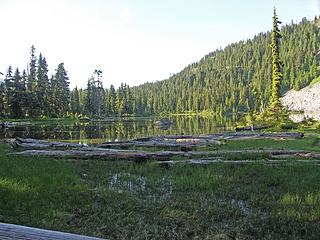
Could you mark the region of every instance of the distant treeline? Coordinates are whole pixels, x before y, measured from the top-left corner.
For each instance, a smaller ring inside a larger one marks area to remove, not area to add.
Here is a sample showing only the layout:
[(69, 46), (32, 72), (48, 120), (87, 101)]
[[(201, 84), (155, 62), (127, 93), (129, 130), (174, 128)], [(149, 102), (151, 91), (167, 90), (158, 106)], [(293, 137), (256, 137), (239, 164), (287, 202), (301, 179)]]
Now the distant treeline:
[[(64, 116), (70, 113), (91, 116), (136, 115), (148, 115), (166, 113), (197, 113), (205, 111), (219, 115), (257, 110), (267, 105), (271, 90), (272, 69), (270, 44), (272, 35), (268, 32), (259, 34), (252, 39), (236, 43), (210, 53), (198, 62), (190, 65), (180, 72), (166, 80), (153, 83), (146, 83), (133, 88), (123, 83), (117, 90), (113, 85), (107, 89), (102, 86), (102, 74), (101, 70), (95, 70), (92, 77), (88, 81), (87, 89), (69, 89), (69, 79), (63, 63), (59, 64), (54, 74), (49, 77), (46, 58), (41, 54), (37, 57), (32, 45), (28, 71), (13, 70), (10, 66), (4, 76), (4, 80), (0, 84), (0, 117), (10, 117), (15, 118), (49, 116), (54, 117)], [(319, 77), (320, 39), (320, 19), (307, 20), (305, 17), (299, 24), (292, 23), (283, 27), (281, 31), (282, 38), (280, 56), (284, 64), (283, 71), (282, 94), (290, 89), (300, 89)]]

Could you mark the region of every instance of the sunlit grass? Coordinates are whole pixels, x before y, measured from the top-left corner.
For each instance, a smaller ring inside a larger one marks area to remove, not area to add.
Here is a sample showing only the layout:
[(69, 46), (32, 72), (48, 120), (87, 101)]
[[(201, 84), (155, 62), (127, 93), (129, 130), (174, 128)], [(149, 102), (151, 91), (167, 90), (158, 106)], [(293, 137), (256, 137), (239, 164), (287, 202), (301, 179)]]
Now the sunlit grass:
[(240, 150), (249, 149), (291, 149), (293, 150), (300, 149), (312, 151), (320, 151), (320, 149), (318, 145), (317, 144), (318, 139), (311, 137), (305, 137), (301, 139), (296, 139), (274, 140), (265, 139), (255, 140), (255, 139), (236, 141), (227, 141), (227, 144), (219, 146), (217, 149), (222, 150), (233, 150), (242, 149)]
[(26, 185), (17, 181), (12, 180), (7, 178), (0, 178), (0, 187), (1, 191), (9, 191), (20, 192), (24, 192), (30, 190), (30, 188)]
[(0, 221), (23, 224), (25, 225), (59, 229), (67, 229), (66, 225), (61, 223), (57, 213), (65, 212), (69, 212), (80, 203), (88, 199), (83, 198), (79, 198), (79, 192), (84, 191), (88, 191), (85, 186), (70, 165), (64, 162), (42, 157), (25, 157), (21, 158), (10, 155), (10, 156), (5, 155), (11, 150), (5, 145), (0, 143)]
[[(162, 167), (152, 162), (138, 164), (133, 162), (117, 161), (68, 161), (39, 157), (27, 158), (23, 157), (5, 156), (11, 149), (0, 143), (0, 221), (16, 223), (67, 231), (114, 239), (210, 239), (218, 234), (227, 233), (234, 237), (248, 236), (243, 239), (309, 239), (319, 235), (320, 227), (317, 222), (320, 218), (320, 166), (292, 161), (270, 166), (262, 163), (229, 164), (219, 163), (203, 166), (178, 165)], [(229, 142), (230, 147), (221, 146), (227, 150), (247, 148), (255, 149), (254, 144), (269, 147), (273, 146), (296, 149), (315, 148), (314, 140), (306, 138), (295, 142), (286, 142), (269, 140)], [(237, 155), (227, 155), (229, 160), (241, 158)], [(265, 156), (242, 156), (263, 159)]]

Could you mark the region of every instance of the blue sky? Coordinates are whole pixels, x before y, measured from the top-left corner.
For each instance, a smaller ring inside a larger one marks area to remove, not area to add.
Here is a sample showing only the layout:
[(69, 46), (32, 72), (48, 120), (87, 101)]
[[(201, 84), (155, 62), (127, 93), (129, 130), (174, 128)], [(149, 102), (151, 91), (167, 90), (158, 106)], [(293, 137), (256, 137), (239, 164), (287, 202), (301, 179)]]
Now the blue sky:
[(5, 71), (10, 64), (21, 69), (26, 68), (29, 57), (30, 46), (34, 44), (38, 52), (42, 52), (47, 57), (51, 74), (60, 62), (64, 62), (69, 74), (72, 88), (76, 85), (85, 88), (87, 80), (97, 68), (103, 70), (103, 78), (105, 87), (111, 84), (118, 86), (121, 82), (125, 82), (132, 86), (148, 81), (162, 80), (181, 70), (187, 65), (198, 60), (208, 53), (228, 44), (249, 38), (262, 31), (271, 30), (273, 5), (277, 7), (280, 20), (284, 23), (297, 22), (304, 17), (311, 19), (320, 14), (320, 0), (245, 0), (239, 1), (219, 0), (101, 0), (0, 0), (1, 43), (0, 50), (0, 71)]

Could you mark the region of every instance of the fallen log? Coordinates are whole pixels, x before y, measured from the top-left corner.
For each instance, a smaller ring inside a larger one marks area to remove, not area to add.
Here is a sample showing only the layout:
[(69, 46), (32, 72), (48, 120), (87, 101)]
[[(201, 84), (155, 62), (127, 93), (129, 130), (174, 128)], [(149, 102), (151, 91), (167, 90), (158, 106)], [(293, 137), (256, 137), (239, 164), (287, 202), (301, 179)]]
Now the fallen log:
[(181, 150), (186, 151), (184, 150), (190, 151), (194, 149), (197, 145), (220, 145), (224, 143), (222, 142), (217, 140), (211, 139), (191, 138), (178, 138), (174, 139), (174, 138), (159, 137), (155, 137), (153, 138), (143, 139), (142, 141), (138, 139), (131, 140), (127, 141), (115, 142), (105, 142), (99, 145), (98, 146), (98, 147), (105, 148), (110, 148), (125, 149), (137, 147), (142, 147), (146, 148), (155, 147), (165, 149), (171, 148), (174, 149)]
[(200, 135), (199, 138), (221, 140), (221, 139), (228, 140), (235, 140), (254, 139), (292, 139), (301, 138), (305, 135), (303, 133), (295, 132), (287, 132), (283, 133), (228, 133), (216, 134), (204, 135)]
[(182, 157), (188, 157), (192, 156), (188, 153), (182, 152), (174, 152), (164, 151), (156, 152), (134, 151), (114, 151), (116, 150), (110, 151), (103, 150), (97, 151), (98, 150), (93, 151), (71, 150), (26, 150), (21, 152), (11, 153), (11, 154), (23, 156), (46, 156), (58, 158), (86, 159), (112, 160), (133, 160), (138, 161), (159, 160), (167, 160), (177, 156)]
[(38, 240), (104, 240), (101, 238), (89, 237), (87, 236), (79, 235), (68, 233), (42, 229), (17, 225), (10, 224), (4, 223), (0, 223), (0, 239), (23, 240), (29, 239)]
[(230, 133), (215, 134), (195, 136), (185, 135), (175, 135), (141, 138), (124, 141), (116, 142), (105, 142), (97, 146), (103, 148), (109, 148), (126, 149), (134, 147), (142, 147), (147, 148), (154, 147), (166, 149), (167, 148), (176, 148), (180, 150), (185, 147), (189, 151), (193, 149), (195, 145), (219, 145), (224, 144), (224, 140), (236, 140), (259, 139), (286, 139), (303, 138), (303, 133), (292, 132), (286, 133), (239, 133), (234, 132)]
[(191, 165), (206, 165), (215, 163), (236, 164), (260, 163), (265, 164), (271, 164), (290, 163), (294, 163), (298, 162), (303, 163), (310, 163), (318, 165), (320, 164), (320, 160), (299, 160), (301, 159), (293, 160), (284, 160), (286, 159), (280, 160), (231, 160), (211, 159), (192, 159), (188, 160), (179, 160), (175, 161), (171, 160), (165, 161), (157, 161), (156, 163), (162, 166), (178, 164)]
[(223, 144), (222, 142), (215, 140), (193, 139), (178, 139), (175, 141), (157, 141), (139, 142), (135, 141), (118, 143), (119, 142), (109, 142), (98, 145), (98, 147), (105, 148), (113, 148), (126, 149), (136, 147), (151, 148), (153, 147), (165, 149), (169, 148), (180, 149), (187, 148), (189, 151), (193, 149), (198, 145), (219, 145)]
[(185, 143), (198, 144), (209, 145), (207, 144), (220, 145), (224, 143), (222, 142), (217, 140), (211, 139), (192, 138), (181, 138), (176, 139), (176, 142), (179, 143)]
[(168, 149), (186, 151), (191, 151), (193, 150), (198, 146), (194, 144), (179, 144), (173, 143), (159, 142), (155, 142), (149, 141), (151, 142), (135, 142), (119, 143), (115, 142), (113, 143), (106, 143), (98, 145), (98, 147), (102, 148), (111, 149), (127, 149), (140, 147), (145, 148), (153, 148)]
[(47, 148), (57, 149), (78, 148), (82, 148), (87, 147), (86, 145), (82, 144), (63, 142), (51, 142), (44, 140), (30, 139), (26, 139), (17, 137), (16, 139), (7, 140), (8, 143), (15, 149), (19, 148), (28, 149), (49, 149)]
[(235, 131), (253, 131), (267, 129), (271, 127), (271, 126), (266, 125), (262, 126), (257, 126), (251, 125), (253, 126), (243, 126), (237, 127), (236, 126)]
[[(48, 156), (58, 158), (81, 159), (88, 159), (111, 160), (125, 160), (146, 161), (152, 160), (165, 161), (170, 160), (177, 157), (184, 158), (183, 160), (190, 160), (196, 157), (219, 157), (221, 158), (228, 157), (230, 154), (238, 156), (238, 159), (242, 154), (244, 159), (249, 157), (250, 153), (254, 156), (258, 154), (266, 154), (265, 157), (270, 158), (281, 155), (290, 156), (296, 156), (296, 154), (306, 154), (311, 153), (301, 150), (274, 150), (270, 149), (262, 150), (248, 150), (240, 151), (242, 150), (230, 151), (192, 151), (188, 152), (178, 151), (161, 151), (153, 152), (133, 150), (129, 150), (107, 149), (101, 148), (88, 147), (80, 149), (54, 150), (55, 149), (47, 150), (27, 150), (20, 152), (10, 153), (12, 154), (24, 156)], [(311, 154), (317, 154), (316, 152)]]

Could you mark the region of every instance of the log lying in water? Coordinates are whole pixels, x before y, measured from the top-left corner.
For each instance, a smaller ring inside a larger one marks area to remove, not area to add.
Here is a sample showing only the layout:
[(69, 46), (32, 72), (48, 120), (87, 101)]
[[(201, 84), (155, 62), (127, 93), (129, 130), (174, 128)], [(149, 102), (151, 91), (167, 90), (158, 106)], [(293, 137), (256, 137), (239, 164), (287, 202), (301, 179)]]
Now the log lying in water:
[[(298, 154), (305, 155), (312, 154), (312, 158), (320, 157), (320, 154), (299, 150), (268, 149), (260, 150), (242, 150), (208, 151), (192, 151), (193, 148), (199, 144), (219, 144), (222, 142), (217, 140), (227, 135), (203, 135), (196, 138), (185, 138), (169, 136), (156, 137), (152, 138), (146, 138), (128, 141), (108, 143), (104, 143), (98, 147), (91, 147), (80, 144), (60, 142), (49, 142), (44, 140), (26, 139), (18, 138), (9, 142), (15, 149), (21, 149), (26, 151), (14, 153), (18, 155), (29, 156), (50, 156), (58, 158), (85, 159), (118, 160), (128, 160), (143, 161), (154, 160), (163, 161), (170, 160), (175, 157), (186, 159), (206, 157), (226, 157), (234, 155), (245, 158), (251, 158), (252, 155), (255, 158), (261, 154), (266, 158), (283, 155), (293, 157)], [(179, 147), (178, 151), (159, 151), (153, 152), (134, 150), (128, 150), (116, 149), (125, 146), (129, 147), (136, 146), (144, 147), (149, 146), (160, 146), (165, 149), (169, 147)], [(302, 136), (297, 133), (290, 133), (290, 135), (285, 134), (264, 134), (263, 137), (279, 137), (288, 136), (293, 137)], [(243, 134), (228, 135), (236, 138), (240, 136), (248, 136)], [(254, 137), (261, 137), (261, 134), (254, 134)], [(187, 151), (181, 151), (184, 147)]]
[(17, 138), (11, 140), (7, 140), (7, 141), (13, 148), (18, 149), (16, 148), (29, 149), (51, 149), (49, 148), (55, 149), (82, 148), (87, 146), (82, 144), (63, 142), (51, 142), (44, 140), (30, 139), (26, 139), (17, 137)]
[(162, 136), (142, 138), (125, 141), (115, 142), (106, 142), (99, 145), (98, 147), (104, 148), (108, 148), (125, 149), (136, 147), (142, 147), (146, 148), (155, 147), (165, 149), (171, 148), (185, 151), (189, 151), (193, 150), (196, 146), (219, 145), (224, 144), (224, 140), (235, 140), (258, 139), (287, 139), (302, 138), (304, 134), (295, 132), (281, 133), (241, 133), (232, 132), (228, 133), (194, 136), (186, 135), (176, 135)]
[(245, 126), (237, 127), (236, 126), (235, 131), (253, 131), (267, 129), (271, 127), (266, 125), (262, 126), (257, 126), (251, 125), (253, 126)]
[(171, 161), (173, 160), (165, 161), (157, 161), (156, 163), (162, 166), (168, 166), (176, 164), (191, 165), (205, 165), (217, 163), (234, 164), (241, 164), (256, 163), (271, 164), (290, 163), (294, 163), (298, 162), (302, 163), (315, 164), (319, 165), (320, 164), (320, 160), (296, 160), (292, 161), (284, 159), (282, 160), (231, 160), (211, 159), (191, 159), (189, 160), (185, 160)]
[(177, 140), (176, 138), (176, 143), (184, 143), (199, 144), (208, 145), (206, 144), (215, 145), (221, 145), (222, 143), (223, 142), (214, 139), (210, 139), (194, 138), (178, 138)]
[(27, 156), (48, 156), (58, 158), (86, 159), (112, 160), (131, 160), (140, 161), (157, 160), (161, 161), (162, 160), (167, 160), (171, 159), (176, 156), (183, 157), (190, 157), (191, 154), (183, 152), (177, 152), (163, 151), (155, 152), (135, 151), (111, 150), (113, 151), (103, 150), (86, 151), (82, 150), (24, 150), (26, 151), (12, 153), (16, 155)]
[[(181, 151), (191, 151), (200, 145), (208, 146), (209, 145), (223, 145), (225, 140), (234, 140), (257, 139), (287, 139), (302, 138), (304, 133), (290, 132), (287, 133), (228, 133), (196, 136), (166, 136), (152, 137), (140, 138), (132, 140), (117, 142), (106, 142), (99, 145), (100, 148), (128, 149), (134, 147), (142, 147), (146, 148), (155, 147), (165, 149), (173, 149)], [(51, 142), (43, 140), (30, 139), (16, 138), (16, 139), (8, 141), (13, 148), (32, 149), (73, 149), (86, 148), (87, 146), (82, 144), (62, 142)]]
[(4, 223), (0, 223), (0, 239), (23, 240), (29, 239), (38, 240), (104, 240), (101, 238), (89, 237), (81, 235), (72, 234), (70, 233), (47, 230), (42, 229), (23, 226)]
[(228, 133), (216, 134), (204, 135), (200, 135), (199, 138), (209, 139), (222, 140), (220, 139), (229, 140), (236, 140), (255, 139), (292, 139), (301, 138), (305, 135), (303, 133), (295, 132), (274, 133), (240, 133), (234, 132), (236, 133)]
[[(240, 157), (243, 155), (243, 158), (248, 158), (248, 155), (266, 154), (268, 158), (272, 158), (275, 156), (285, 155), (286, 156), (297, 156), (297, 154), (308, 154), (310, 153), (302, 150), (274, 150), (270, 149), (262, 150), (244, 150), (222, 151), (192, 151), (188, 152), (176, 151), (161, 151), (153, 152), (133, 150), (129, 150), (107, 149), (91, 147), (84, 147), (86, 148), (77, 149), (57, 150), (53, 149), (41, 150), (38, 149), (34, 150), (27, 150), (20, 152), (12, 153), (16, 155), (27, 156), (49, 156), (57, 158), (82, 159), (116, 160), (133, 160), (138, 162), (143, 161), (155, 160), (160, 161), (165, 161), (170, 160), (177, 157), (181, 158), (185, 160), (191, 160), (192, 158), (205, 157), (216, 157), (214, 158), (222, 157), (220, 158), (227, 157), (231, 154)], [(315, 152), (310, 154), (316, 154)]]
[(191, 136), (187, 138), (186, 137), (182, 138), (172, 138), (164, 136), (159, 136), (161, 137), (156, 137), (140, 139), (135, 139), (126, 141), (116, 142), (106, 142), (97, 146), (103, 148), (107, 148), (126, 149), (136, 147), (142, 147), (146, 148), (155, 147), (165, 149), (174, 149), (186, 151), (192, 151), (196, 146), (203, 145), (220, 145), (224, 143), (218, 140), (210, 139), (206, 139), (194, 137)]

